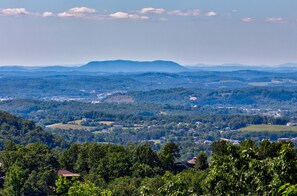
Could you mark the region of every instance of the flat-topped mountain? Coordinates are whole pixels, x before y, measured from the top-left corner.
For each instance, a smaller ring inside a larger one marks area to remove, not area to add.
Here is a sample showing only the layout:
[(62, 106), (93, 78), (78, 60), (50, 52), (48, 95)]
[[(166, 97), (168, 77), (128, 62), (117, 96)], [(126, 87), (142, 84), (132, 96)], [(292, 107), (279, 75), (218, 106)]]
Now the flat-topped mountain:
[(170, 61), (160, 61), (162, 60), (154, 61), (139, 61), (119, 60), (115, 60), (111, 61), (93, 61), (86, 64), (78, 68), (78, 70), (83, 71), (107, 72), (180, 72), (187, 71), (187, 68), (184, 67), (174, 62)]

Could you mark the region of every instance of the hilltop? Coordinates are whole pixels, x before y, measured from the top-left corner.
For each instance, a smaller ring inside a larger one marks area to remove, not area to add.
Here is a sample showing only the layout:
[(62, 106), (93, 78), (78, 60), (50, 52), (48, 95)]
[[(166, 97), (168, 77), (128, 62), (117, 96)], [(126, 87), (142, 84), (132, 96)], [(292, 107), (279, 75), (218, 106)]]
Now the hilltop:
[(162, 60), (154, 61), (140, 61), (120, 60), (115, 60), (111, 61), (94, 61), (87, 63), (87, 64), (80, 67), (79, 68), (80, 71), (86, 71), (107, 72), (182, 72), (187, 70), (186, 68), (182, 66), (177, 63), (170, 61), (160, 61)]

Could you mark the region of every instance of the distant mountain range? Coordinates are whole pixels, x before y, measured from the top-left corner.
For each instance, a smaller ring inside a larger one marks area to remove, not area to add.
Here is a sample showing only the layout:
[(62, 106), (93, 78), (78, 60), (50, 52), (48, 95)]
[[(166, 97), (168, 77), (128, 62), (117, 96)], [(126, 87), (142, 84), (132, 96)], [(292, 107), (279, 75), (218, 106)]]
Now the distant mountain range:
[(189, 69), (199, 71), (236, 71), (245, 70), (264, 71), (269, 71), (269, 72), (273, 71), (280, 72), (278, 71), (284, 72), (288, 72), (297, 71), (297, 63), (286, 63), (288, 64), (273, 65), (275, 66), (267, 65), (250, 65), (234, 64), (230, 64), (212, 65), (200, 64), (191, 66), (187, 66)]
[(68, 71), (77, 72), (89, 72), (112, 73), (147, 72), (165, 72), (172, 73), (183, 72), (188, 70), (186, 67), (182, 66), (177, 63), (170, 61), (163, 61), (159, 60), (155, 61), (140, 61), (118, 60), (113, 60), (111, 61), (93, 61), (81, 66), (71, 66), (73, 67), (65, 66), (51, 66), (39, 67), (17, 66), (0, 66), (0, 71), (14, 71), (18, 72), (21, 71), (55, 72), (70, 72)]
[(37, 67), (27, 66), (0, 66), (0, 72), (60, 72), (65, 73), (70, 72), (74, 73), (81, 72), (86, 72), (95, 74), (98, 73), (130, 73), (153, 72), (175, 73), (182, 72), (212, 71), (230, 71), (249, 70), (273, 72), (297, 72), (297, 63), (291, 63), (274, 66), (260, 65), (254, 66), (250, 65), (234, 64), (210, 65), (201, 64), (192, 66), (183, 66), (175, 62), (158, 60), (154, 61), (141, 61), (119, 60), (112, 60), (110, 61), (92, 61), (84, 65), (78, 66), (41, 66)]

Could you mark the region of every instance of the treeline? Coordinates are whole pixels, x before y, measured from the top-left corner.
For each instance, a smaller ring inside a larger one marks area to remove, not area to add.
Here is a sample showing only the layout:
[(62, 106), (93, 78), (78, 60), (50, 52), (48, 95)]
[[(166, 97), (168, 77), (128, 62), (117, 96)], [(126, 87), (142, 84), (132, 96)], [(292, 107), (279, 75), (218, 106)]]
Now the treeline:
[(237, 109), (218, 108), (206, 107), (208, 106), (194, 107), (181, 105), (177, 105), (144, 103), (122, 104), (108, 104), (104, 103), (94, 104), (75, 101), (67, 101), (63, 102), (51, 101), (41, 101), (26, 99), (18, 99), (16, 100), (11, 100), (0, 102), (0, 110), (6, 111), (13, 114), (25, 119), (33, 119), (37, 123), (41, 125), (45, 125), (81, 119), (84, 115), (89, 113), (94, 112), (102, 113), (110, 115), (122, 115), (120, 114), (128, 115), (151, 116), (156, 116), (160, 115), (160, 111), (164, 112), (169, 115), (181, 115), (185, 116), (190, 115), (197, 115), (224, 114), (240, 114), (243, 112)]
[[(0, 154), (0, 158), (2, 162), (2, 172), (4, 176), (4, 184), (1, 193), (5, 195), (133, 195), (250, 195), (277, 195), (281, 194), (288, 195), (296, 193), (297, 181), (296, 148), (290, 143), (284, 142), (272, 143), (265, 139), (258, 146), (251, 140), (245, 140), (236, 146), (224, 141), (219, 141), (212, 144), (212, 154), (209, 158), (203, 151), (196, 156), (194, 168), (181, 167), (177, 162), (179, 155), (179, 147), (173, 143), (166, 144), (160, 152), (153, 151), (149, 145), (131, 145), (126, 147), (109, 144), (88, 143), (84, 144), (74, 144), (60, 153), (49, 148), (45, 145), (36, 143), (25, 146), (15, 144), (9, 141), (5, 142), (5, 149)], [(80, 178), (67, 179), (57, 175), (57, 169), (65, 169), (81, 174)]]
[[(133, 91), (126, 93), (133, 97), (137, 102), (148, 103), (168, 104), (175, 105), (181, 105), (194, 104), (199, 106), (210, 105), (215, 105), (242, 106), (253, 105), (262, 107), (267, 106), (277, 108), (288, 109), (292, 109), (292, 104), (296, 99), (297, 94), (296, 87), (284, 87), (280, 86), (276, 87), (268, 87), (262, 87), (232, 88), (233, 87), (218, 89), (195, 89), (194, 87), (190, 88), (181, 88), (159, 89), (154, 90), (150, 91)], [(189, 100), (190, 96), (196, 97), (196, 100)], [(294, 107), (295, 111), (297, 109)], [(272, 81), (270, 80), (268, 83)], [(220, 83), (219, 81), (216, 83)]]
[(251, 115), (230, 115), (226, 114), (210, 115), (197, 116), (191, 115), (166, 115), (146, 116), (135, 114), (114, 114), (95, 111), (85, 112), (84, 117), (95, 120), (100, 121), (114, 121), (119, 123), (128, 124), (134, 124), (139, 123), (152, 124), (152, 122), (156, 124), (169, 124), (173, 122), (180, 123), (190, 123), (193, 125), (198, 122), (205, 124), (210, 124), (219, 129), (223, 129), (227, 127), (234, 129), (238, 129), (248, 125), (267, 124), (284, 125), (290, 120), (287, 118), (277, 118), (269, 116)]

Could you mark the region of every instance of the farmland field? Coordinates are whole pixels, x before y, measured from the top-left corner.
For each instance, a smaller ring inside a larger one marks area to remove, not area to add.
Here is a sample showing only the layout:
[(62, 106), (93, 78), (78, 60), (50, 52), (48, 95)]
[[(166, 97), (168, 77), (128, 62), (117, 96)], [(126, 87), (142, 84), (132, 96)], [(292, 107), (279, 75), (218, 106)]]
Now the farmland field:
[(55, 129), (55, 128), (67, 130), (71, 129), (78, 130), (89, 130), (94, 128), (96, 127), (90, 126), (83, 126), (81, 125), (81, 121), (74, 121), (74, 123), (68, 124), (58, 123), (46, 126), (46, 128), (51, 128)]
[(100, 121), (97, 123), (107, 125), (109, 126), (115, 123), (113, 122), (115, 121)]
[(287, 131), (289, 132), (296, 131), (297, 133), (297, 126), (293, 126), (279, 125), (252, 125), (239, 129), (239, 131), (254, 131), (252, 132), (257, 131), (262, 132), (266, 131), (271, 132), (280, 132), (285, 131), (283, 132)]

